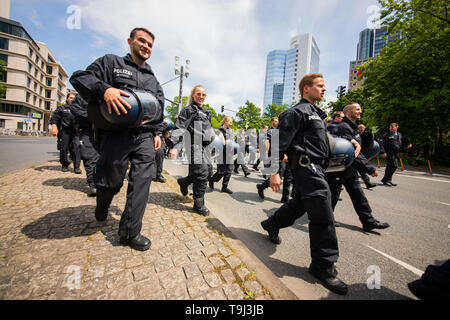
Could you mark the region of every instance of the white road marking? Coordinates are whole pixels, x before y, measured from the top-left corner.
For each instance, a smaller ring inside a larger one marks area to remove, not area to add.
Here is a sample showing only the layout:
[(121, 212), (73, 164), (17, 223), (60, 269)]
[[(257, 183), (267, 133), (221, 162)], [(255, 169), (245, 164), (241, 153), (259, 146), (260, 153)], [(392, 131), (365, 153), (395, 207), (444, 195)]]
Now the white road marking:
[(442, 202), (437, 201), (437, 203), (439, 203), (445, 205), (450, 206), (450, 204)]
[(378, 250), (367, 245), (365, 245), (369, 248), (386, 257), (394, 262), (398, 264), (417, 275), (420, 277), (423, 275), (424, 271), (422, 271), (406, 263), (401, 261), (382, 252)]

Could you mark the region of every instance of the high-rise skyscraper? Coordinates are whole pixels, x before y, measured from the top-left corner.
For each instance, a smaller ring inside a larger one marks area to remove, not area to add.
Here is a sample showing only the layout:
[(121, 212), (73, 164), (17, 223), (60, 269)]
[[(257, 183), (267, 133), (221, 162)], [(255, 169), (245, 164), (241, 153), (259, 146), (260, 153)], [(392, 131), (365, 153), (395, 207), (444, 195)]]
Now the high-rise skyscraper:
[(348, 90), (355, 90), (359, 88), (363, 85), (363, 81), (358, 79), (358, 72), (357, 67), (367, 62), (368, 59), (373, 58), (379, 55), (381, 51), (387, 44), (387, 40), (383, 38), (384, 34), (388, 31), (386, 26), (381, 26), (380, 28), (372, 29), (365, 29), (360, 32), (359, 39), (357, 47), (357, 56), (355, 61), (351, 61), (350, 64)]
[(292, 37), (289, 50), (275, 50), (270, 52), (267, 57), (266, 75), (264, 97), (264, 108), (271, 104), (275, 103), (279, 105), (285, 104), (290, 105), (300, 100), (298, 85), (300, 81), (306, 74), (319, 72), (320, 55), (320, 51), (312, 34), (305, 34)]
[(386, 40), (382, 37), (387, 31), (387, 27), (383, 26), (376, 29), (365, 29), (360, 32), (359, 41), (357, 47), (357, 55), (356, 60), (363, 60), (374, 57), (378, 56), (382, 49), (386, 44)]

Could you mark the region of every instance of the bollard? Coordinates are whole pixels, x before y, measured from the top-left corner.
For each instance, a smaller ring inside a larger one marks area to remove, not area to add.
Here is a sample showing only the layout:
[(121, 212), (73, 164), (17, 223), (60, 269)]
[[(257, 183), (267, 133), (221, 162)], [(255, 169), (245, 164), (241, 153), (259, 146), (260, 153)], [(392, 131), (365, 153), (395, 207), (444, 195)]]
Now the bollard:
[(434, 174), (432, 173), (432, 169), (431, 164), (429, 160), (427, 160), (428, 162), (430, 173), (430, 175)]
[(401, 166), (402, 168), (402, 172), (405, 171), (404, 168), (403, 163), (401, 157), (400, 159)]

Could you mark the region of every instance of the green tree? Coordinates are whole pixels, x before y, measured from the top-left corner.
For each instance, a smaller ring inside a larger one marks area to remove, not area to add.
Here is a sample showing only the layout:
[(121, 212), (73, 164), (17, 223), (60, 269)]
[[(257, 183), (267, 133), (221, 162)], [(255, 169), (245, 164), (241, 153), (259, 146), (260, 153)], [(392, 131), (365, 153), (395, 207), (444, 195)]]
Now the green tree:
[[(179, 96), (176, 96), (173, 100), (176, 104), (171, 103), (166, 105), (165, 109), (166, 109), (165, 115), (173, 122), (175, 123), (175, 119), (177, 118), (178, 114), (178, 108)], [(185, 108), (187, 105), (189, 98), (190, 97), (184, 96), (182, 98), (182, 108)]]
[[(4, 60), (0, 60), (0, 81), (3, 81), (3, 73), (6, 72), (6, 63)], [(7, 88), (6, 84), (1, 84), (0, 82), (0, 101), (5, 98)]]
[(278, 105), (274, 103), (269, 105), (268, 106), (265, 110), (262, 119), (264, 124), (270, 127), (270, 119), (274, 117), (279, 117), (280, 114), (288, 109), (288, 105), (284, 104), (285, 105), (278, 106)]
[(414, 145), (413, 154), (417, 159), (432, 159), (446, 165), (450, 165), (450, 105), (449, 101), (450, 93), (449, 81), (450, 77), (450, 21), (448, 16), (450, 2), (446, 0), (379, 0), (382, 7), (381, 18), (382, 24), (388, 27), (387, 34), (388, 44), (377, 58), (369, 60), (365, 65), (361, 66), (361, 70), (365, 79), (363, 94), (367, 102), (365, 106), (365, 116), (371, 124), (379, 126), (382, 132), (387, 131), (390, 123), (395, 122), (399, 123), (401, 132), (412, 140)]
[(261, 128), (263, 122), (261, 115), (261, 109), (256, 107), (252, 102), (246, 100), (245, 106), (239, 108), (239, 110), (236, 115), (237, 120), (236, 125), (240, 128), (245, 128), (243, 129), (252, 128)]

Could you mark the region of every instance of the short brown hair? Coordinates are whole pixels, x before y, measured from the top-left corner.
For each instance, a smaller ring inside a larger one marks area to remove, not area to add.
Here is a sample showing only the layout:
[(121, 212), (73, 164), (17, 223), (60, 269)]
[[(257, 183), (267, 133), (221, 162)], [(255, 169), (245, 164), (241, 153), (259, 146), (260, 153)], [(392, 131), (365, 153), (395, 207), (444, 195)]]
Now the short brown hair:
[(136, 27), (138, 28), (134, 28), (130, 33), (130, 38), (133, 39), (135, 38), (135, 35), (137, 31), (142, 31), (146, 33), (151, 36), (152, 40), (155, 41), (155, 37), (154, 34), (147, 29), (142, 27)]
[(316, 78), (323, 78), (323, 75), (319, 73), (313, 73), (305, 76), (304, 76), (299, 85), (299, 88), (301, 96), (303, 97), (304, 89), (305, 86), (312, 86)]

